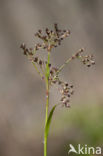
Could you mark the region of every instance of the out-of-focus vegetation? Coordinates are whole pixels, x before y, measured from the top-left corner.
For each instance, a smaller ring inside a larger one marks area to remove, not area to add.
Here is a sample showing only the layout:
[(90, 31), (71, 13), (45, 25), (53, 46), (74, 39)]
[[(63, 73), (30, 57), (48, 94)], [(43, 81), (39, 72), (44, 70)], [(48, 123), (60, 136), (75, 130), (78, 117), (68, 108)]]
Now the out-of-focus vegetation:
[[(103, 105), (98, 103), (98, 104), (94, 102), (95, 103), (85, 103), (84, 101), (85, 105), (79, 104), (71, 109), (71, 110), (66, 111), (64, 109), (57, 118), (57, 119), (54, 120), (52, 124), (52, 131), (53, 131), (52, 135), (55, 135), (55, 129), (57, 133), (56, 135), (60, 137), (61, 137), (61, 141), (63, 138), (63, 143), (60, 148), (56, 148), (58, 149), (58, 153), (60, 156), (65, 155), (66, 155), (68, 150), (69, 150), (69, 145), (70, 143), (76, 147), (77, 147), (78, 144), (85, 145), (85, 144), (89, 146), (87, 147), (99, 147), (97, 146), (103, 147)], [(75, 154), (74, 153), (70, 153), (71, 156), (75, 156)], [(55, 151), (51, 156), (55, 155)], [(58, 140), (57, 138), (57, 142), (58, 144)]]

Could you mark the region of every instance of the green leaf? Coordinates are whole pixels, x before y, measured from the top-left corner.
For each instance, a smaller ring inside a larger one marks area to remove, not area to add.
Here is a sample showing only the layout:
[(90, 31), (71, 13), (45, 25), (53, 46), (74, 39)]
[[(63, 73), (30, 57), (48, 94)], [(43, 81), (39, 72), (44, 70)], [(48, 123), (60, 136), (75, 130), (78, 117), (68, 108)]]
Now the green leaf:
[(53, 106), (53, 107), (50, 112), (48, 118), (45, 128), (45, 136), (48, 137), (48, 135), (49, 131), (52, 118), (54, 112), (57, 105)]

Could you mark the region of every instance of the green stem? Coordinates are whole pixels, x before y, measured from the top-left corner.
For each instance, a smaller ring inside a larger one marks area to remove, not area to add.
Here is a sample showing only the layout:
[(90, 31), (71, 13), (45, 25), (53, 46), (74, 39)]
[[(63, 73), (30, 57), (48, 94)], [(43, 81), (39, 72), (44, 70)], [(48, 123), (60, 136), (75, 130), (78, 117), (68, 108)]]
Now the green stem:
[[(75, 59), (76, 57), (77, 59), (76, 54), (79, 54), (83, 52), (84, 51), (82, 47), (82, 49), (79, 49), (78, 52), (68, 59), (66, 61), (63, 65), (60, 66), (56, 73), (57, 76), (64, 68), (69, 62), (73, 60), (73, 56)], [(81, 58), (81, 56), (78, 57)]]
[[(50, 70), (49, 66), (50, 60), (50, 51), (48, 51), (48, 61), (46, 67), (46, 75), (45, 73), (46, 77), (46, 106), (45, 119), (45, 128), (47, 123), (48, 118), (48, 114), (49, 100), (49, 78)], [(47, 135), (45, 130), (44, 133), (44, 156), (47, 156)]]
[(40, 76), (43, 80), (43, 75), (38, 69), (34, 62), (32, 60), (32, 63), (35, 68), (37, 72)]
[[(46, 126), (46, 125), (48, 117), (48, 112), (49, 100), (49, 93), (45, 93), (48, 94), (47, 96), (46, 103), (46, 107), (45, 120), (45, 128)], [(47, 135), (45, 130), (44, 135), (44, 156), (47, 156)]]
[(57, 72), (56, 74), (58, 75), (64, 68), (72, 59), (72, 57), (70, 58), (61, 66), (60, 67)]
[[(30, 58), (31, 61), (38, 74), (39, 74), (42, 79), (44, 78), (43, 74), (40, 72), (38, 68), (34, 62), (32, 57), (29, 57), (29, 55), (27, 53), (28, 59)], [(34, 48), (33, 55), (34, 56), (36, 52), (36, 51)]]
[(54, 81), (58, 76), (58, 75), (64, 68), (72, 59), (72, 57), (67, 60), (66, 61), (63, 65), (61, 65), (57, 71), (55, 76), (53, 78)]

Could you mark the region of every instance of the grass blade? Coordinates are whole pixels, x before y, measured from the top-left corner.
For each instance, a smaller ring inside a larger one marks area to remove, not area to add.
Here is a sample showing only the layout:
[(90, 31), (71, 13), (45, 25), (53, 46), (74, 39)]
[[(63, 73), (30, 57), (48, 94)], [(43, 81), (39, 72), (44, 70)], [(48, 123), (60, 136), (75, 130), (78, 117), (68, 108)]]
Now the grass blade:
[(57, 105), (53, 106), (53, 107), (50, 112), (48, 118), (45, 128), (45, 134), (47, 138), (48, 136), (49, 130), (52, 118), (54, 112)]

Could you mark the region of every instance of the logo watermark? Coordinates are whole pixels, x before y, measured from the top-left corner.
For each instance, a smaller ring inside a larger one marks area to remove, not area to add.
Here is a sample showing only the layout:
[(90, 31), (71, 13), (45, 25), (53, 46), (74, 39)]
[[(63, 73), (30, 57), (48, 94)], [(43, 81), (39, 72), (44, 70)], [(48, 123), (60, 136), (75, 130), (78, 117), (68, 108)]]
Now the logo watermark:
[(101, 147), (90, 147), (86, 145), (83, 146), (79, 144), (78, 144), (76, 149), (72, 144), (69, 144), (70, 150), (69, 148), (68, 154), (70, 154), (72, 152), (76, 154), (93, 154), (91, 155), (95, 154), (99, 154), (97, 155), (102, 154), (102, 152)]

